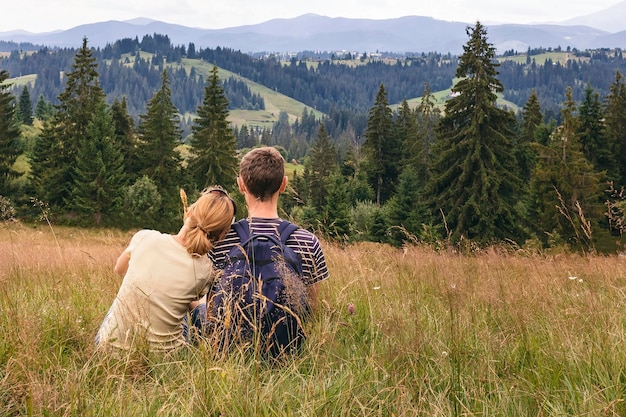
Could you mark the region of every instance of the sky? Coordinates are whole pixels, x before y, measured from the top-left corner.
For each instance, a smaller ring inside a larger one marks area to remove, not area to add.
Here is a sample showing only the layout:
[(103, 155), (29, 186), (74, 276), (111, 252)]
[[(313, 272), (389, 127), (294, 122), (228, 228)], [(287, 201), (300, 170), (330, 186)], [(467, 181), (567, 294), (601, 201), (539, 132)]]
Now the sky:
[(441, 20), (474, 23), (478, 20), (483, 24), (504, 23), (554, 23), (604, 10), (625, 0), (436, 0), (432, 1), (416, 0), (210, 0), (29, 0), (23, 1), (11, 0), (3, 4), (0, 19), (0, 32), (23, 30), (37, 33), (68, 29), (83, 24), (114, 20), (122, 21), (142, 17), (197, 28), (216, 29), (260, 23), (277, 18), (291, 18), (310, 13), (331, 17), (386, 19), (412, 15), (432, 17)]

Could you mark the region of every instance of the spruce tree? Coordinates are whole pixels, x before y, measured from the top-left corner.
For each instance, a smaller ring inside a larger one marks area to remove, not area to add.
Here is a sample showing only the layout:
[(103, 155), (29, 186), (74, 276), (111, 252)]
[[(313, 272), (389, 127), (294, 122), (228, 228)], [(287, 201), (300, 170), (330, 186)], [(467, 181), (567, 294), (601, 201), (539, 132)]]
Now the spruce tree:
[(444, 211), (453, 242), (465, 237), (480, 244), (489, 244), (506, 239), (518, 240), (522, 238), (516, 205), (520, 196), (521, 181), (517, 175), (517, 169), (512, 140), (514, 134), (511, 130), (514, 120), (512, 115), (496, 105), (497, 93), (503, 91), (503, 87), (497, 76), (495, 50), (488, 41), (486, 29), (478, 21), (475, 27), (468, 27), (466, 31), (470, 39), (463, 49), (456, 72), (460, 80), (451, 90), (456, 94), (446, 102), (445, 113), (438, 126), (429, 188), (433, 213)]
[(238, 161), (236, 154), (236, 139), (228, 121), (228, 100), (219, 80), (217, 67), (214, 66), (205, 89), (204, 100), (197, 110), (197, 116), (192, 127), (192, 137), (190, 141), (191, 149), (191, 156), (189, 160), (188, 170), (195, 186), (200, 189), (213, 185), (220, 185), (228, 189), (234, 188), (235, 184)]
[(161, 77), (161, 87), (148, 102), (146, 114), (141, 114), (138, 129), (138, 142), (137, 146), (138, 164), (140, 169), (139, 174), (148, 176), (154, 183), (162, 199), (162, 206), (159, 215), (162, 220), (162, 228), (174, 228), (178, 222), (179, 188), (182, 183), (181, 158), (177, 148), (181, 142), (181, 130), (179, 124), (178, 110), (171, 101), (171, 90), (167, 70), (163, 70)]
[(100, 226), (104, 220), (109, 220), (109, 225), (112, 217), (119, 213), (123, 196), (122, 191), (127, 182), (127, 178), (124, 171), (123, 155), (115, 136), (115, 127), (111, 113), (103, 101), (96, 111), (87, 127), (85, 136), (80, 142), (74, 169), (74, 180), (72, 190), (72, 198), (67, 205), (74, 211), (85, 218), (88, 222)]
[(306, 163), (306, 167), (304, 179), (308, 187), (309, 204), (315, 209), (317, 213), (321, 212), (326, 203), (329, 192), (330, 180), (331, 175), (335, 173), (338, 167), (336, 150), (326, 129), (324, 124), (320, 124), (316, 140), (310, 150), (309, 158)]
[(50, 123), (44, 124), (44, 131), (39, 139), (39, 143), (35, 148), (31, 173), (37, 199), (45, 195), (49, 206), (65, 209), (66, 203), (71, 201), (71, 185), (74, 181), (74, 170), (79, 144), (86, 135), (87, 127), (97, 109), (104, 100), (105, 95), (99, 84), (99, 75), (97, 69), (97, 64), (92, 52), (87, 46), (87, 39), (83, 38), (82, 46), (75, 56), (72, 71), (66, 75), (66, 85), (64, 90), (59, 96), (59, 103)]
[(26, 125), (32, 125), (33, 121), (32, 109), (32, 105), (30, 95), (28, 88), (24, 86), (20, 95), (19, 100), (19, 117), (22, 123)]
[(236, 145), (237, 149), (251, 148), (257, 145), (257, 140), (255, 136), (253, 131), (249, 130), (248, 126), (244, 124), (238, 131), (236, 135)]
[(11, 181), (20, 174), (14, 170), (14, 165), (17, 158), (21, 153), (19, 129), (15, 121), (15, 109), (14, 97), (8, 90), (12, 84), (3, 82), (9, 78), (9, 73), (3, 69), (0, 73), (0, 196), (9, 197), (11, 190)]
[(388, 222), (391, 228), (389, 235), (390, 237), (390, 243), (399, 246), (408, 241), (414, 242), (419, 238), (423, 224), (429, 223), (427, 217), (427, 208), (422, 197), (422, 189), (417, 170), (414, 166), (407, 166), (400, 175), (396, 193), (386, 204), (387, 208)]
[(600, 180), (605, 173), (594, 172), (593, 166), (585, 158), (582, 151), (579, 131), (580, 121), (576, 115), (577, 109), (572, 97), (572, 89), (568, 86), (562, 111), (563, 123), (552, 134), (547, 145), (537, 144), (533, 145), (537, 152), (537, 163), (534, 169), (531, 184), (531, 216), (537, 237), (548, 243), (548, 237), (562, 239), (566, 242), (575, 244), (588, 243), (588, 238), (584, 232), (583, 217), (594, 222), (602, 216), (602, 206), (598, 202), (602, 191)]
[(115, 99), (111, 107), (111, 115), (115, 131), (115, 139), (121, 151), (124, 158), (124, 168), (130, 182), (133, 182), (138, 176), (139, 169), (137, 151), (137, 140), (135, 134), (134, 122), (127, 109), (127, 102), (125, 96), (121, 100)]
[(54, 108), (52, 104), (46, 101), (43, 95), (40, 95), (36, 104), (35, 111), (35, 117), (41, 121), (48, 120), (54, 113)]
[(401, 156), (402, 160), (402, 168), (413, 163), (414, 154), (420, 153), (420, 149), (417, 122), (416, 112), (412, 109), (410, 107), (407, 100), (403, 99), (398, 109), (394, 122), (395, 133), (402, 144), (403, 152)]
[(609, 148), (604, 121), (604, 116), (601, 101), (600, 103), (599, 94), (593, 90), (590, 86), (586, 86), (584, 98), (578, 109), (579, 124), (578, 131), (581, 145), (581, 149), (586, 160), (593, 165), (596, 171), (606, 171), (609, 180), (614, 181), (619, 178), (619, 172), (612, 153)]
[(539, 101), (535, 90), (533, 89), (522, 111), (522, 120), (521, 131), (518, 140), (516, 154), (520, 170), (520, 176), (526, 185), (529, 182), (534, 165), (534, 152), (531, 146), (536, 140), (537, 129), (543, 124), (543, 118)]
[(394, 130), (392, 111), (388, 104), (386, 88), (381, 83), (376, 97), (374, 106), (369, 110), (369, 117), (365, 135), (366, 139), (363, 148), (367, 158), (366, 169), (371, 179), (376, 195), (376, 203), (379, 205), (385, 202), (392, 194), (399, 166), (400, 148)]
[(31, 170), (29, 177), (32, 190), (31, 198), (35, 198), (56, 209), (62, 202), (60, 196), (70, 194), (69, 186), (71, 185), (67, 180), (66, 170), (64, 166), (60, 165), (53, 156), (62, 154), (62, 143), (55, 131), (51, 121), (45, 120), (43, 126), (44, 126), (41, 133), (37, 138), (34, 145), (33, 154), (30, 160)]
[(616, 71), (615, 79), (610, 88), (610, 92), (605, 101), (604, 114), (607, 139), (607, 147), (613, 156), (617, 166), (617, 173), (614, 186), (619, 189), (622, 186), (626, 186), (626, 87), (623, 77), (619, 71)]
[(425, 83), (425, 87), (419, 104), (416, 109), (417, 127), (417, 137), (412, 146), (406, 149), (411, 153), (411, 161), (416, 171), (420, 183), (425, 184), (428, 179), (428, 167), (431, 157), (431, 147), (435, 139), (435, 129), (441, 117), (441, 113), (436, 104), (428, 83)]
[(348, 205), (348, 194), (344, 177), (336, 173), (328, 178), (327, 192), (323, 210), (323, 225), (326, 236), (342, 241), (347, 240), (350, 234), (349, 208)]

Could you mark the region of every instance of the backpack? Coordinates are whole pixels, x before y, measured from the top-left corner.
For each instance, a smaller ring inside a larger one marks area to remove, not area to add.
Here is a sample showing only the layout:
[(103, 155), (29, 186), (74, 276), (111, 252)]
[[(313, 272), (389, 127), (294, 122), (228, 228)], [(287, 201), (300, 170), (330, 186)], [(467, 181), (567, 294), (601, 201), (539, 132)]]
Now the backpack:
[(235, 343), (251, 344), (254, 348), (260, 347), (262, 353), (277, 357), (283, 352), (297, 349), (305, 337), (301, 320), (309, 310), (306, 288), (302, 279), (302, 261), (300, 255), (284, 244), (288, 238), (298, 227), (284, 219), (277, 229), (278, 234), (252, 234), (247, 220), (243, 219), (233, 225), (242, 243), (233, 247), (226, 256), (224, 264), (220, 266), (223, 272), (217, 284), (213, 301), (213, 315), (219, 324), (220, 347), (227, 347)]

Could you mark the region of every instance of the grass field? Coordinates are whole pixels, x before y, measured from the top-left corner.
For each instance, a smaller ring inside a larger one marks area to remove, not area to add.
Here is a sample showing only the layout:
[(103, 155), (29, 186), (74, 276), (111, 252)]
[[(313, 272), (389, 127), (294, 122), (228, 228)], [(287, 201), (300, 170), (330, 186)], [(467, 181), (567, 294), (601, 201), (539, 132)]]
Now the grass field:
[[(583, 62), (589, 61), (589, 58), (581, 57), (576, 57), (573, 53), (569, 52), (562, 51), (560, 52), (552, 51), (530, 56), (532, 57), (530, 59), (535, 61), (537, 65), (541, 65), (545, 64), (545, 61), (549, 59), (554, 63), (559, 63), (564, 66), (569, 60), (577, 60)], [(502, 63), (502, 61), (511, 60), (517, 63), (526, 63), (527, 59), (527, 55), (524, 53), (522, 53), (517, 55), (504, 57), (500, 57), (499, 59)]]
[[(282, 110), (288, 114), (291, 122), (301, 117), (305, 108), (316, 115), (316, 118), (321, 118), (322, 113), (311, 108), (298, 101), (279, 93), (264, 86), (244, 78), (233, 72), (219, 68), (218, 73), (220, 80), (225, 80), (231, 77), (245, 82), (253, 93), (263, 97), (265, 104), (265, 110), (234, 110), (229, 112), (229, 121), (234, 124), (240, 126), (244, 124), (251, 126), (257, 126), (261, 128), (272, 128), (274, 123), (278, 121), (279, 114)], [(194, 66), (198, 74), (202, 75), (205, 80), (207, 80), (214, 65), (202, 60), (182, 59), (182, 65), (189, 71)]]
[[(320, 304), (307, 328), (308, 339), (302, 353), (274, 366), (239, 352), (223, 358), (202, 345), (162, 357), (139, 350), (116, 356), (94, 352), (93, 337), (116, 292), (121, 279), (112, 272), (112, 264), (133, 233), (110, 230), (93, 230), (0, 223), (0, 415), (181, 416), (610, 416), (626, 416), (626, 259), (622, 257), (515, 251), (492, 249), (466, 254), (417, 246), (397, 249), (370, 243), (343, 247), (323, 242), (332, 278), (320, 285)], [(348, 305), (354, 304), (354, 314), (349, 314)]]

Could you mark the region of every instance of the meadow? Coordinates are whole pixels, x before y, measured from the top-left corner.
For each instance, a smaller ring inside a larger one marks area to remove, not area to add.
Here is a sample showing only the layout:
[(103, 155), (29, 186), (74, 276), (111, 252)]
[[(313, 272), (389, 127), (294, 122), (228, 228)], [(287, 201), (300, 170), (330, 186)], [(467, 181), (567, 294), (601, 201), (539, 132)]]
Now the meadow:
[(113, 230), (92, 230), (1, 222), (0, 235), (0, 416), (106, 416), (575, 416), (626, 416), (626, 257), (560, 252), (545, 253), (511, 248), (492, 248), (463, 254), (452, 249), (411, 246), (401, 249), (369, 243), (344, 246), (323, 242), (332, 278), (320, 285), (320, 302), (306, 328), (309, 337), (302, 352), (276, 365), (243, 351), (220, 356), (204, 344), (163, 356), (137, 349), (119, 356), (94, 351), (93, 338), (116, 293), (121, 279), (111, 271), (114, 261), (133, 233)]

